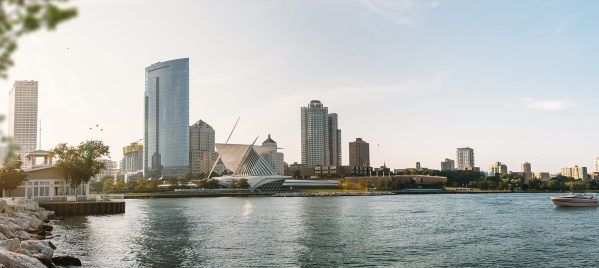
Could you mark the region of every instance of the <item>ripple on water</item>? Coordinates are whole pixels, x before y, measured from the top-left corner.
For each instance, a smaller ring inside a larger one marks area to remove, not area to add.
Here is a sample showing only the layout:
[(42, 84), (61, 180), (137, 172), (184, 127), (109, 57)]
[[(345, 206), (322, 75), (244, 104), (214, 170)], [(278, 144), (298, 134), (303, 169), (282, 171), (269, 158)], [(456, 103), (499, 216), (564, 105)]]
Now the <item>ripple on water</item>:
[(572, 266), (599, 266), (596, 250), (599, 238), (594, 231), (598, 209), (556, 209), (549, 200), (550, 194), (479, 194), (475, 195), (411, 195), (360, 197), (285, 198), (216, 198), (127, 200), (127, 213), (118, 215), (75, 217), (53, 222), (57, 236), (50, 240), (58, 247), (55, 254), (72, 254), (80, 256), (85, 267), (282, 267), (337, 267), (341, 266), (360, 267), (509, 267), (520, 266), (559, 267), (565, 264)]

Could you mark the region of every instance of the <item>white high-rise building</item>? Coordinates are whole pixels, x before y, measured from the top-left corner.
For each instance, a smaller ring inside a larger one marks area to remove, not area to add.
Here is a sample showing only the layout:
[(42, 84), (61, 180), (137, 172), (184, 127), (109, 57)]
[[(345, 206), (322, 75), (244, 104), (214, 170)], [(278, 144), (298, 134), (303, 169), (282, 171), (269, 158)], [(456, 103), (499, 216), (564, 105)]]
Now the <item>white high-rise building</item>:
[(561, 168), (561, 172), (563, 176), (570, 177), (576, 179), (587, 179), (587, 168), (585, 167), (580, 167), (576, 165), (574, 167), (568, 168), (570, 167)]
[(37, 146), (38, 98), (38, 82), (33, 80), (29, 81), (24, 80), (22, 81), (15, 81), (12, 88), (9, 93), (8, 131), (8, 135), (13, 138), (15, 143), (19, 145), (22, 149), (18, 152), (22, 155), (37, 150)]
[(97, 175), (95, 177), (96, 180), (101, 179), (102, 177), (110, 175), (116, 183), (118, 167), (118, 163), (117, 161), (113, 161), (110, 159), (98, 159), (99, 161), (104, 163), (105, 164), (105, 168), (101, 170), (101, 172)]
[(208, 173), (214, 164), (218, 157), (217, 153), (215, 151), (215, 132), (213, 128), (201, 119), (189, 127), (189, 135), (190, 139), (189, 144), (190, 148), (189, 157), (190, 157), (189, 161), (192, 174)]
[(595, 162), (596, 173), (597, 172), (599, 172), (599, 157), (596, 157)]
[(7, 156), (7, 147), (0, 145), (0, 167), (2, 167)]
[(337, 114), (328, 114), (328, 108), (323, 106), (321, 102), (317, 100), (312, 100), (307, 107), (301, 107), (301, 133), (302, 163), (309, 167), (325, 165), (341, 165), (342, 154), (341, 153), (341, 130), (338, 129), (338, 118)]
[(501, 163), (502, 162), (495, 162), (494, 164), (489, 167), (489, 172), (491, 176), (504, 174), (508, 172), (507, 166), (506, 165)]
[(469, 167), (473, 167), (475, 166), (474, 157), (474, 153), (472, 148), (467, 147), (465, 148), (457, 148), (457, 157), (456, 155), (457, 161), (457, 169), (460, 170), (464, 170)]
[(269, 133), (268, 137), (262, 144), (263, 147), (269, 147), (276, 148), (276, 149), (273, 150), (269, 152), (261, 154), (276, 172), (279, 175), (284, 175), (284, 154), (281, 152), (277, 152), (277, 149), (277, 144), (274, 140), (271, 139), (270, 135)]

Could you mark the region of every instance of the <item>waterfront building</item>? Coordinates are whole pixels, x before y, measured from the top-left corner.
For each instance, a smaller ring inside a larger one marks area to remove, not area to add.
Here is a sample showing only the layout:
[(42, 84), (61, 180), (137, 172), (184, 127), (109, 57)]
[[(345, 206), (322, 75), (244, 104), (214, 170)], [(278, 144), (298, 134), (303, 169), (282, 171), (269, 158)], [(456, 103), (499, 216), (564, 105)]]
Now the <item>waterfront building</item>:
[(599, 180), (599, 172), (589, 172), (588, 175), (589, 180)]
[(474, 157), (474, 153), (472, 148), (467, 147), (465, 148), (457, 148), (457, 152), (456, 156), (457, 162), (457, 169), (461, 170), (465, 170), (469, 167), (474, 167), (475, 165)]
[(195, 175), (204, 173), (205, 174), (209, 173), (217, 159), (218, 155), (215, 151), (215, 130), (208, 124), (202, 120), (200, 120), (189, 127), (189, 138), (190, 136), (189, 145), (190, 146), (189, 157), (190, 169), (191, 173)]
[(145, 86), (144, 101), (145, 105), (144, 124), (144, 178), (149, 179), (157, 179), (171, 177), (183, 177), (189, 168), (189, 58), (185, 58), (163, 62), (155, 63), (145, 68)]
[(491, 176), (505, 174), (508, 172), (507, 167), (506, 165), (501, 163), (502, 162), (495, 162), (494, 164), (489, 167), (489, 175)]
[(328, 114), (328, 129), (329, 135), (328, 133), (329, 141), (329, 158), (328, 165), (342, 165), (342, 156), (341, 131), (338, 127), (338, 116), (336, 113)]
[(341, 163), (342, 156), (341, 153), (341, 130), (338, 129), (338, 118), (337, 114), (328, 114), (328, 108), (323, 106), (321, 102), (317, 100), (312, 100), (307, 107), (301, 107), (301, 153), (302, 163), (310, 167), (322, 165), (329, 165), (332, 163)]
[(285, 179), (291, 178), (291, 176), (283, 176), (278, 174), (264, 158), (262, 155), (274, 150), (276, 148), (251, 145), (227, 144), (214, 144), (226, 168), (234, 172), (234, 174), (213, 178), (220, 181), (220, 185), (227, 188), (231, 181), (243, 178), (247, 179), (250, 185), (250, 191), (259, 191), (263, 192), (278, 191), (281, 187)]
[(326, 166), (308, 167), (300, 168), (300, 173), (301, 177), (308, 178), (343, 178), (353, 176), (363, 176), (370, 175), (373, 170), (372, 167), (359, 166), (355, 166), (349, 165), (350, 166), (332, 165), (328, 165)]
[(351, 166), (366, 167), (370, 167), (369, 144), (360, 138), (356, 138), (356, 141), (350, 142), (349, 145), (349, 165)]
[(3, 190), (3, 197), (18, 197), (38, 201), (66, 201), (66, 196), (75, 196), (78, 201), (88, 200), (89, 194), (89, 183), (83, 183), (77, 187), (70, 187), (70, 185), (66, 185), (62, 173), (53, 164), (53, 156), (50, 151), (39, 150), (27, 153), (23, 156), (26, 160), (22, 169), (27, 175), (27, 181), (25, 181), (14, 190), (11, 191), (9, 196), (7, 191)]
[(31, 81), (21, 80), (23, 81), (15, 81), (12, 88), (9, 93), (8, 129), (8, 136), (13, 138), (14, 143), (22, 147), (18, 153), (23, 157), (23, 162), (25, 162), (24, 155), (30, 152), (37, 150), (37, 141), (38, 103), (38, 81), (29, 80)]
[(134, 180), (143, 177), (143, 144), (135, 142), (127, 146), (123, 147), (123, 158), (121, 161), (121, 172), (122, 176), (120, 176), (124, 182), (128, 182), (130, 180)]
[(285, 168), (284, 167), (285, 163), (284, 162), (284, 154), (281, 152), (277, 152), (278, 148), (277, 149), (277, 144), (273, 139), (272, 141), (271, 137), (269, 133), (268, 137), (262, 144), (263, 147), (267, 147), (274, 148), (273, 150), (266, 153), (261, 154), (265, 159), (276, 172), (279, 175), (284, 175)]
[(533, 179), (542, 180), (540, 181), (548, 182), (551, 178), (549, 173), (547, 172), (536, 172), (534, 173), (533, 174)]
[(446, 158), (445, 161), (441, 162), (441, 170), (455, 170), (455, 161), (451, 159)]
[(570, 177), (576, 179), (587, 179), (587, 168), (585, 167), (580, 167), (576, 165), (573, 167), (567, 167), (561, 168), (561, 173), (563, 176)]
[(521, 170), (525, 175), (525, 179), (531, 179), (532, 177), (531, 164), (529, 162), (525, 162), (521, 164)]

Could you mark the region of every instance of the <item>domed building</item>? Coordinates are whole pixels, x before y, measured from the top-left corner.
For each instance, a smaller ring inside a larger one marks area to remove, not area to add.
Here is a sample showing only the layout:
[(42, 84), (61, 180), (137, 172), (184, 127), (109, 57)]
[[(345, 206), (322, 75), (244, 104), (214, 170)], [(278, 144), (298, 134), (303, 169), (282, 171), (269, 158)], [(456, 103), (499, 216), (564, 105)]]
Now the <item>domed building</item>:
[(279, 175), (284, 175), (284, 154), (280, 152), (276, 152), (278, 151), (276, 150), (281, 148), (277, 148), (277, 143), (271, 138), (270, 134), (269, 134), (267, 139), (262, 143), (262, 146), (265, 147), (275, 148), (275, 149), (266, 153), (261, 154), (265, 159), (276, 172)]

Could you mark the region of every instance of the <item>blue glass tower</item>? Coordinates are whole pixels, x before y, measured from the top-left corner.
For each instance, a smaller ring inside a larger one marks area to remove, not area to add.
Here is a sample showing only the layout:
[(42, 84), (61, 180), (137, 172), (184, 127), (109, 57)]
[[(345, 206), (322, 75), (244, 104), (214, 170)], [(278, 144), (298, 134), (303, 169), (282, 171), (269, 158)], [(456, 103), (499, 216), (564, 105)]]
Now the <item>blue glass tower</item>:
[(185, 58), (163, 62), (155, 63), (145, 69), (145, 114), (144, 137), (145, 143), (144, 158), (144, 177), (147, 179), (174, 176), (183, 177), (189, 165), (189, 59)]

